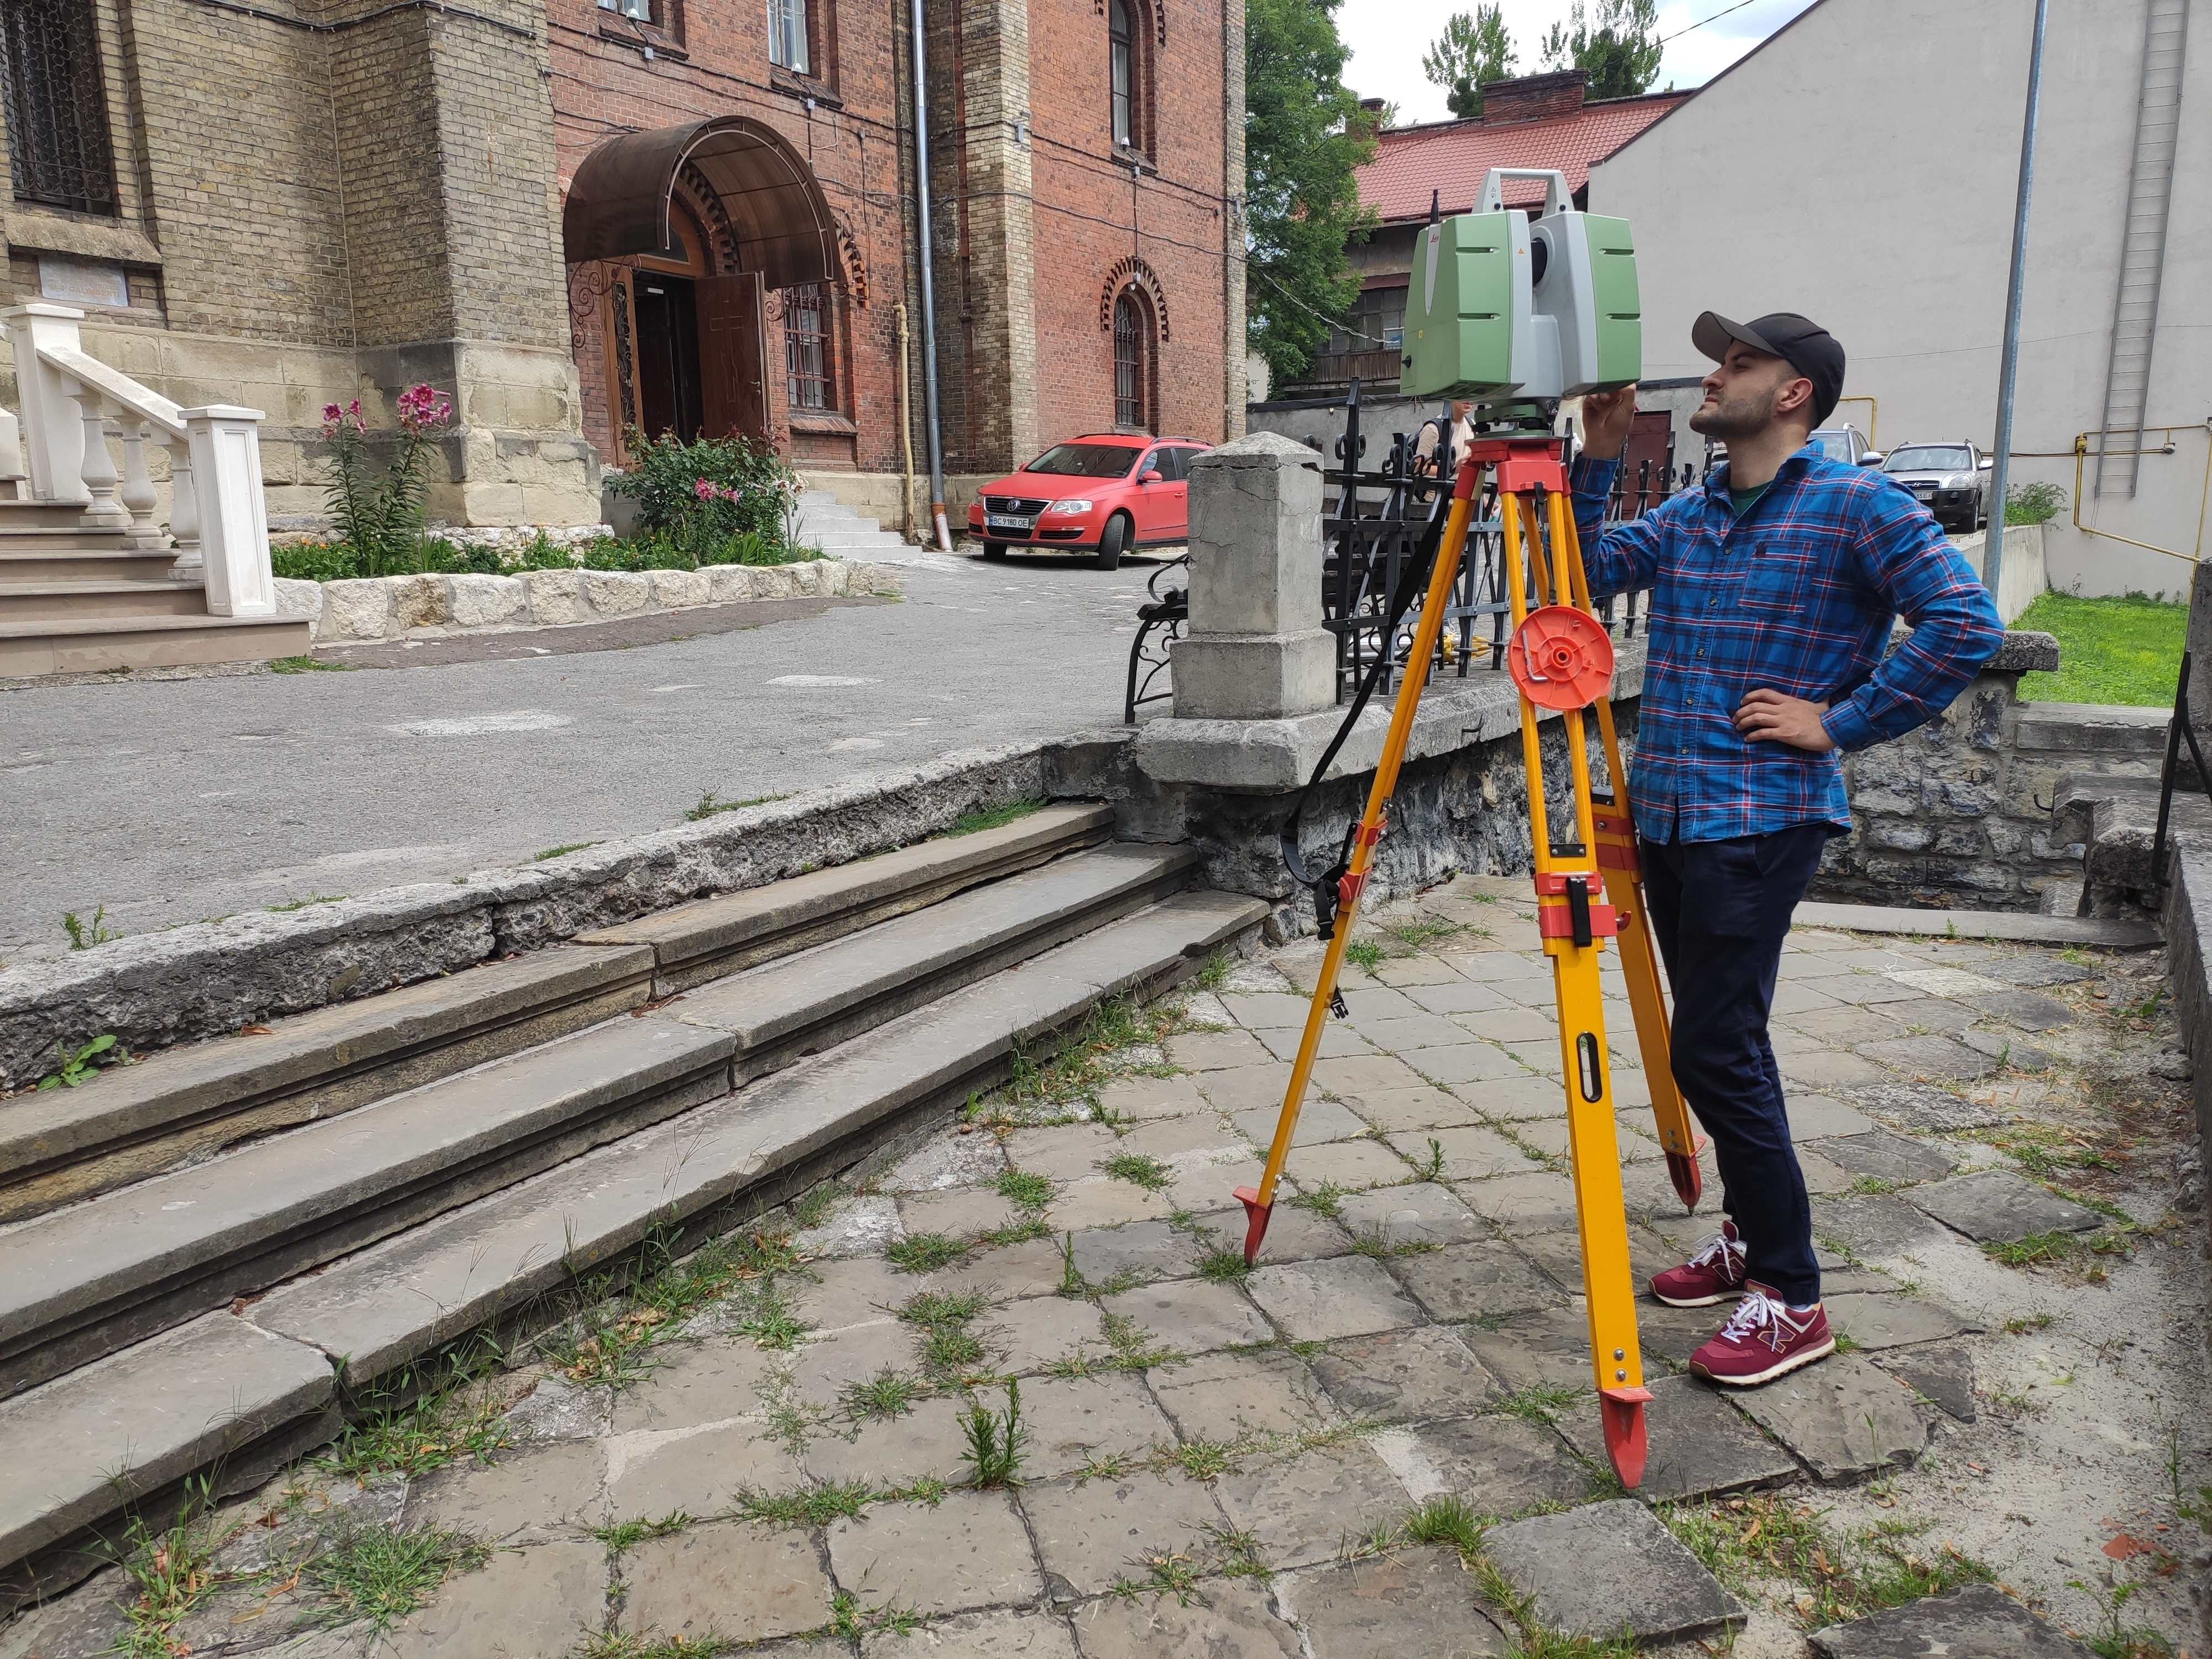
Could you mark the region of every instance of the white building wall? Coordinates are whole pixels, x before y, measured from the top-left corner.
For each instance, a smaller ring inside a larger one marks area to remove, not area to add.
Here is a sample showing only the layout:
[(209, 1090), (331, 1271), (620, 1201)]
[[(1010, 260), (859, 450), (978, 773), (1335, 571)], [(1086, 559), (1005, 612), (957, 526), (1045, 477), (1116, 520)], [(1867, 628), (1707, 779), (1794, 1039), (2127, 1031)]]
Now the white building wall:
[[(1591, 173), (1590, 207), (1632, 220), (1642, 284), (1647, 378), (1702, 374), (1707, 366), (1688, 341), (1692, 320), (1708, 307), (1742, 321), (1777, 309), (1802, 312), (1832, 330), (1850, 356), (1845, 395), (1878, 398), (1880, 445), (1953, 437), (1991, 443), (2033, 0), (1824, 0)], [(2081, 534), (2071, 526), (2075, 434), (2100, 426), (2148, 0), (2051, 0), (2014, 440), (2014, 481), (2047, 479), (2066, 489), (2069, 503), (2046, 538), (2052, 586), (2087, 592), (2187, 592), (2191, 568), (2184, 560)], [(2212, 447), (2212, 5), (2195, 0), (2148, 407), (2149, 421), (2176, 423), (2173, 454), (2143, 457), (2136, 499), (2096, 496), (2093, 460), (2083, 473), (2082, 523), (2191, 556), (2204, 546), (2205, 486)], [(1836, 418), (1869, 428), (1869, 404), (1845, 404)]]

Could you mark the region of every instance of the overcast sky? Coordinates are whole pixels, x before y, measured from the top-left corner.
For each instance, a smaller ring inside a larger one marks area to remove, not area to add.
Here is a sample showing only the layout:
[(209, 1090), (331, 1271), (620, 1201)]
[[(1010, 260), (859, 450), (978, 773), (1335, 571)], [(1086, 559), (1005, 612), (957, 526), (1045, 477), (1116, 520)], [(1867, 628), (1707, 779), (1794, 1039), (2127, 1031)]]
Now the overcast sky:
[[(1449, 118), (1444, 88), (1428, 82), (1420, 66), (1423, 52), (1454, 12), (1473, 10), (1473, 0), (1351, 0), (1337, 12), (1339, 32), (1352, 52), (1344, 81), (1362, 96), (1381, 96), (1397, 105), (1400, 124)], [(1811, 4), (1814, 0), (1753, 0), (1736, 8), (1736, 0), (1662, 0), (1658, 11), (1659, 33), (1670, 37), (1655, 88), (1696, 87), (1720, 72)], [(1504, 17), (1519, 57), (1516, 72), (1528, 75), (1540, 70), (1540, 41), (1553, 22), (1568, 17), (1571, 0), (1504, 0)]]

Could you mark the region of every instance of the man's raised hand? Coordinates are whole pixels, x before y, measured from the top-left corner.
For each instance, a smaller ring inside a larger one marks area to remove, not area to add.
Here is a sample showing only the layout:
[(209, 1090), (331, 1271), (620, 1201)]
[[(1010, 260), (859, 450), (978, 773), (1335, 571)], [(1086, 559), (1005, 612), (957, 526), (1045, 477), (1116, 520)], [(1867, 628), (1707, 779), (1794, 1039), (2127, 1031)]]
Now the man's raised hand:
[(1584, 395), (1582, 404), (1583, 434), (1582, 453), (1595, 459), (1617, 459), (1622, 453), (1637, 410), (1636, 398), (1637, 387), (1633, 384), (1609, 392), (1595, 392)]

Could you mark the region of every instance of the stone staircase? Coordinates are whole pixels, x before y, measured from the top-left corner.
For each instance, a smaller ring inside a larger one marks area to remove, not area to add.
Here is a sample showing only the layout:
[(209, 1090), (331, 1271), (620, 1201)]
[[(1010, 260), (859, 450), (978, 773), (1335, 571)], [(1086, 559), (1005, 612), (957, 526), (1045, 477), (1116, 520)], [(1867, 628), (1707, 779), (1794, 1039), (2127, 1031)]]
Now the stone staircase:
[(173, 574), (176, 554), (167, 548), (147, 545), (129, 529), (103, 526), (79, 504), (0, 499), (0, 677), (34, 677), (70, 672), (273, 659), (302, 653), (311, 647), (305, 617), (211, 616), (202, 581)]
[(1018, 1054), (1048, 1051), (1103, 998), (1170, 986), (1258, 927), (1259, 901), (1195, 888), (1193, 848), (1110, 842), (1111, 809), (1082, 803), (1053, 805), (997, 830), (924, 844), (649, 916), (544, 951), (149, 1058), (85, 1084), (0, 1101), (0, 1615), (101, 1565), (100, 1544), (134, 1512), (159, 1525), (193, 1477), (234, 1492), (335, 1434), (348, 1412), (472, 1331), (542, 1328), (580, 1277), (620, 1270), (646, 1241), (686, 1250), (835, 1175), (1011, 1073)]
[(825, 490), (806, 490), (800, 495), (797, 540), (841, 559), (883, 562), (905, 562), (927, 555), (929, 550), (915, 547), (896, 532), (882, 528), (877, 520), (862, 517), (855, 509), (840, 504), (832, 493)]

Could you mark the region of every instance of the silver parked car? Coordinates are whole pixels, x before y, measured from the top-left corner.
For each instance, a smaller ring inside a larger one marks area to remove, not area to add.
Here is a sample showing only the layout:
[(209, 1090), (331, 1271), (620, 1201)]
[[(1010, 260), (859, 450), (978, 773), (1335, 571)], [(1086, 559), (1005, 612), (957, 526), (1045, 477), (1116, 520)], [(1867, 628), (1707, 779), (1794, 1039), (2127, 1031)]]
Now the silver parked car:
[(1827, 459), (1849, 465), (1879, 465), (1884, 458), (1852, 425), (1819, 428), (1810, 434), (1810, 441), (1820, 445)]
[(1989, 517), (1990, 477), (1994, 459), (1981, 453), (1971, 441), (1899, 445), (1890, 451), (1881, 464), (1883, 471), (1928, 507), (1943, 527), (1957, 534), (1983, 528)]

